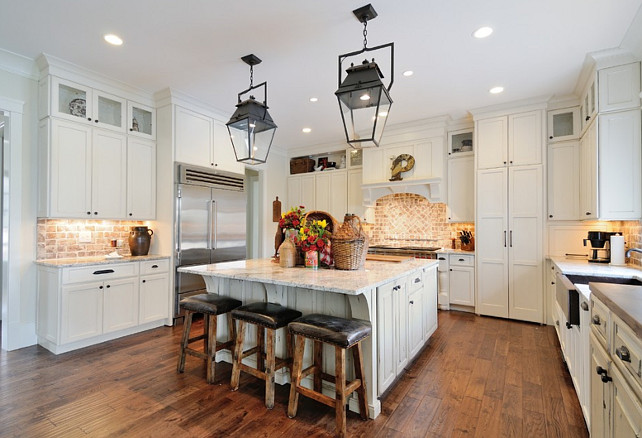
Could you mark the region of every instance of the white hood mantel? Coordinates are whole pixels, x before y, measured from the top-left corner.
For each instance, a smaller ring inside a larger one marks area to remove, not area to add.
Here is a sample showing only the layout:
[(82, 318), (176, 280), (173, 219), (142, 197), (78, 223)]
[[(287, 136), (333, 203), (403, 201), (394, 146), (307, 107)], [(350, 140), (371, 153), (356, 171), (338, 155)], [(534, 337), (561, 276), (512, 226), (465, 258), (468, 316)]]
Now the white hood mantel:
[(432, 178), (428, 179), (416, 179), (363, 184), (362, 186), (363, 198), (363, 205), (368, 208), (374, 207), (377, 199), (387, 195), (399, 193), (407, 193), (416, 194), (424, 197), (431, 202), (442, 202), (442, 192), (441, 188), (442, 182), (442, 178)]

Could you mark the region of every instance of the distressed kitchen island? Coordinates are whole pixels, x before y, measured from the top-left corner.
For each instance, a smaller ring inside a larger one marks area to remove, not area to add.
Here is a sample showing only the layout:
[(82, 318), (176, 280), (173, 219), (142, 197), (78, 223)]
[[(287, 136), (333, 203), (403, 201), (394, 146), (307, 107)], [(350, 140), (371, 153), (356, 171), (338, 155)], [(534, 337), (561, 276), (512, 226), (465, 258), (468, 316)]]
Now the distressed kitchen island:
[[(367, 261), (363, 271), (344, 271), (332, 269), (313, 270), (302, 267), (282, 268), (270, 259), (254, 259), (250, 260), (182, 267), (179, 271), (203, 276), (208, 291), (242, 300), (243, 304), (262, 301), (276, 303), (299, 310), (305, 314), (318, 313), (347, 318), (356, 318), (370, 321), (372, 325), (372, 336), (363, 342), (368, 400), (371, 418), (375, 418), (381, 411), (379, 397), (403, 372), (406, 365), (423, 347), (437, 327), (437, 260), (415, 259), (399, 263)], [(324, 354), (324, 368), (329, 374), (334, 374), (334, 354), (329, 348)], [(285, 354), (283, 334), (280, 330), (277, 334), (276, 356)], [(289, 383), (289, 374), (283, 369), (276, 375), (276, 383)], [(256, 332), (246, 333), (246, 349), (256, 344)], [(222, 340), (227, 339), (226, 324), (220, 320), (218, 337)], [(225, 350), (218, 352), (217, 361), (231, 361), (231, 354)], [(353, 379), (352, 357), (348, 354), (347, 379)], [(333, 385), (324, 381), (324, 393), (334, 396)], [(356, 396), (349, 399), (350, 410), (359, 411)], [(306, 348), (305, 367), (311, 364), (311, 348)], [(255, 355), (244, 360), (255, 367)]]

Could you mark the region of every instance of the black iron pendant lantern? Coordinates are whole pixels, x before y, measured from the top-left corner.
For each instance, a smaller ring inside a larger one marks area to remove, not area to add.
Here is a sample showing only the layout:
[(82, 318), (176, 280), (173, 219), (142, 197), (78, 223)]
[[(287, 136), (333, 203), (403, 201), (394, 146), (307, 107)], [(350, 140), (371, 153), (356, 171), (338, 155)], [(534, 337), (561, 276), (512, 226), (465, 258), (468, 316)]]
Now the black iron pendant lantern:
[[(345, 54), (339, 56), (339, 86), (335, 94), (338, 99), (347, 142), (354, 148), (379, 147), (392, 102), (389, 92), (394, 79), (394, 42), (371, 48), (367, 48), (367, 22), (377, 16), (376, 10), (369, 4), (354, 11), (355, 16), (364, 24), (364, 46), (362, 50)], [(383, 49), (390, 47), (391, 65), (390, 84), (386, 87), (382, 81), (384, 76), (373, 58), (371, 62), (365, 59), (361, 65), (352, 65), (346, 69), (347, 76), (342, 80), (342, 64), (345, 59), (365, 52)]]
[[(267, 100), (267, 81), (253, 87), (253, 66), (258, 64), (262, 61), (254, 55), (247, 55), (241, 59), (250, 66), (250, 87), (238, 94), (238, 101), (236, 108), (227, 125), (237, 161), (252, 165), (265, 163), (267, 159), (277, 126), (272, 119), (268, 111)], [(251, 94), (248, 99), (241, 101), (241, 96), (260, 87), (264, 87), (264, 102), (259, 102)]]

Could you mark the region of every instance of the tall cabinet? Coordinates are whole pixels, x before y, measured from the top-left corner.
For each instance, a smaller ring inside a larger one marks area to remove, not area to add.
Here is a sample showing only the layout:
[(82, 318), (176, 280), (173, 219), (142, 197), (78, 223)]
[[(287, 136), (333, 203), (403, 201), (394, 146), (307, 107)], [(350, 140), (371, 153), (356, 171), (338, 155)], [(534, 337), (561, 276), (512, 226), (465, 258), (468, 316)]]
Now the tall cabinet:
[(487, 118), (476, 118), (475, 132), (477, 141), (476, 230), (476, 266), (477, 296), (476, 311), (481, 314), (543, 323), (543, 217), (544, 205), (543, 186), (544, 110), (538, 109)]

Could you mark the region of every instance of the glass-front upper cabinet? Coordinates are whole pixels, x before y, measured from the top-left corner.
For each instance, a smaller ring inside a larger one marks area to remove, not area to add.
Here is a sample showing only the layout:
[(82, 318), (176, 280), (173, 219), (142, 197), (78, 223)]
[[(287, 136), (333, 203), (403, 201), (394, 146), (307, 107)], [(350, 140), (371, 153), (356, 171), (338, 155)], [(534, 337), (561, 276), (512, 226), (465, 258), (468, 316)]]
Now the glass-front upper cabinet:
[(581, 100), (580, 115), (581, 131), (583, 132), (597, 113), (598, 105), (597, 89), (596, 82), (597, 82), (595, 76), (589, 84), (584, 93)]
[(128, 113), (127, 130), (129, 134), (150, 139), (155, 139), (156, 125), (156, 113), (154, 108), (134, 102), (128, 101)]
[(125, 99), (115, 96), (69, 81), (55, 77), (52, 77), (52, 115), (58, 117), (102, 127), (119, 131), (124, 131), (125, 121)]
[(465, 129), (448, 132), (448, 153), (450, 159), (456, 156), (473, 155), (473, 128)]
[(573, 107), (571, 108), (567, 108), (549, 111), (548, 112), (548, 138), (549, 142), (578, 139), (580, 132), (580, 107)]

